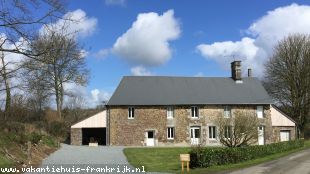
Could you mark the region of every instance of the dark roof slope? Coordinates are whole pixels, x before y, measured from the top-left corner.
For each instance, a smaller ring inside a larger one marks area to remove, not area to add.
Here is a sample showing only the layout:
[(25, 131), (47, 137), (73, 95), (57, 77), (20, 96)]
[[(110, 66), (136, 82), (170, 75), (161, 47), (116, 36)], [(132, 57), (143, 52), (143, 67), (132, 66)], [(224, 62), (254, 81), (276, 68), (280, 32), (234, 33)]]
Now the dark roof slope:
[(178, 105), (211, 104), (269, 104), (273, 103), (271, 99), (258, 79), (251, 77), (242, 79), (244, 83), (236, 83), (232, 78), (216, 77), (174, 77), (152, 76), (124, 76), (119, 85), (109, 101), (107, 105)]

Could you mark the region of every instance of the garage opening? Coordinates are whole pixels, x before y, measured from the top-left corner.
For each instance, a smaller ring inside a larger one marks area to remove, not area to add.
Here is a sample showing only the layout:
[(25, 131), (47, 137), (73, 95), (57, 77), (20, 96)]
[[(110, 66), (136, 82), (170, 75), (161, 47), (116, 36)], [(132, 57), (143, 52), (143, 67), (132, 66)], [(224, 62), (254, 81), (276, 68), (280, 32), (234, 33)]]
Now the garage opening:
[(100, 145), (106, 145), (106, 128), (82, 128), (82, 145), (87, 145), (91, 142), (97, 142), (99, 146)]

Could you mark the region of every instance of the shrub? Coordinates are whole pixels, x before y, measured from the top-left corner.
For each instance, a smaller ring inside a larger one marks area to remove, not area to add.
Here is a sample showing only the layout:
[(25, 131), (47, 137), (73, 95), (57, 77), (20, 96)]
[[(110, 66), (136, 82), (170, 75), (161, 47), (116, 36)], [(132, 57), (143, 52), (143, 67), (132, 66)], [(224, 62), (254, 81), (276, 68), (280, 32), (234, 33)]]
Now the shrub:
[(304, 141), (300, 140), (291, 141), (271, 144), (261, 146), (255, 145), (257, 146), (236, 147), (234, 148), (214, 147), (208, 148), (210, 147), (194, 147), (190, 153), (191, 158), (190, 165), (193, 168), (198, 167), (208, 167), (218, 165), (234, 164), (240, 162), (254, 159), (290, 150), (302, 147), (304, 146)]
[(64, 136), (66, 133), (66, 127), (64, 123), (62, 122), (56, 121), (54, 121), (50, 123), (48, 127), (49, 127), (48, 131), (51, 135), (58, 136)]
[(56, 141), (53, 137), (49, 136), (43, 136), (42, 138), (42, 142), (48, 146), (51, 147), (57, 147), (57, 139)]
[(33, 133), (29, 134), (29, 142), (30, 140), (32, 144), (38, 144), (42, 138), (44, 136), (35, 132), (31, 132)]

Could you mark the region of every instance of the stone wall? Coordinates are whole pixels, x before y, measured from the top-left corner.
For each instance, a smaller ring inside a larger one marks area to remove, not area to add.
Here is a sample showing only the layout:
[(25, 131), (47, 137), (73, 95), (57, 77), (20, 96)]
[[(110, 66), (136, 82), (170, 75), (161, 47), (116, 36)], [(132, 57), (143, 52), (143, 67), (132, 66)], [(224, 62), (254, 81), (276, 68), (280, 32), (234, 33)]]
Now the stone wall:
[[(191, 118), (191, 106), (174, 106), (174, 119), (167, 119), (166, 106), (135, 106), (135, 119), (128, 119), (128, 106), (116, 106), (110, 107), (109, 121), (110, 123), (110, 145), (142, 146), (146, 146), (146, 130), (155, 130), (156, 146), (190, 146), (190, 126), (198, 126), (201, 130), (201, 137), (200, 142), (204, 145), (220, 145), (217, 140), (209, 140), (209, 135), (208, 126), (216, 126), (215, 121), (218, 116), (223, 116), (224, 106), (222, 105), (204, 105), (199, 107), (199, 118)], [(260, 119), (261, 125), (265, 126), (265, 143), (270, 143), (273, 141), (270, 111), (270, 106), (264, 106), (264, 118)], [(254, 114), (256, 113), (256, 106), (252, 105), (243, 105), (241, 106), (231, 106), (232, 116), (238, 111), (245, 111)], [(175, 127), (175, 136), (173, 140), (167, 140), (167, 127)]]
[(295, 127), (284, 127), (276, 126), (271, 128), (273, 128), (273, 142), (280, 142), (280, 131), (283, 130), (290, 131), (290, 140), (295, 140), (296, 138), (296, 131)]
[(70, 137), (71, 145), (82, 145), (82, 129), (80, 128), (71, 128), (71, 135)]

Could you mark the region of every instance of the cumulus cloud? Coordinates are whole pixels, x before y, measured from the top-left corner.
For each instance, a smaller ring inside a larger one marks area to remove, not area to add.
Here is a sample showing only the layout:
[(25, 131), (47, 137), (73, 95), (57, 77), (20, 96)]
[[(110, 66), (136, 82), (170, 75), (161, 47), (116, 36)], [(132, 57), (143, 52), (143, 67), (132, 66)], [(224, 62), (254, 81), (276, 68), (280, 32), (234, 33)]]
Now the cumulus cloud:
[(42, 27), (40, 31), (42, 33), (44, 33), (51, 29), (54, 29), (59, 30), (68, 34), (73, 34), (79, 37), (85, 37), (89, 36), (95, 32), (97, 25), (97, 20), (96, 18), (87, 16), (86, 12), (80, 9), (77, 9), (77, 10), (66, 13), (63, 17), (54, 23), (49, 24)]
[(97, 89), (93, 89), (92, 91), (91, 89), (91, 95), (90, 102), (96, 104), (98, 104), (108, 101), (108, 99), (109, 99), (111, 95), (107, 92), (102, 90)]
[(131, 67), (131, 71), (132, 75), (137, 76), (149, 76), (153, 75), (152, 73), (142, 66), (137, 66), (132, 68)]
[(126, 2), (126, 0), (105, 0), (105, 4), (108, 5), (114, 5), (125, 6)]
[(243, 61), (243, 68), (247, 68), (249, 67), (253, 68), (256, 76), (262, 77), (264, 68), (263, 63), (272, 55), (272, 51), (275, 44), (289, 34), (300, 33), (310, 34), (310, 6), (305, 5), (291, 4), (291, 5), (274, 9), (251, 24), (245, 32), (247, 36), (242, 38), (240, 41), (229, 41), (217, 42), (210, 44), (201, 44), (197, 46), (197, 50), (205, 57), (208, 59), (212, 59), (218, 62), (225, 67), (228, 68), (230, 62), (235, 58)]
[(69, 95), (65, 97), (65, 103), (66, 105), (70, 105), (70, 96), (78, 96), (81, 102), (82, 102), (82, 106), (80, 107), (87, 108), (92, 108), (97, 106), (98, 105), (103, 103), (104, 102), (108, 101), (111, 95), (110, 93), (104, 90), (97, 89), (93, 89), (89, 91), (86, 87), (78, 85), (72, 83), (69, 83), (65, 84), (65, 89)]
[(180, 29), (180, 25), (178, 21), (174, 16), (174, 10), (169, 10), (161, 15), (153, 12), (147, 13), (143, 13), (139, 14), (136, 20), (128, 30), (121, 36), (117, 40), (114, 45), (112, 49), (114, 53), (128, 61), (134, 63), (145, 66), (156, 66), (161, 65), (168, 61), (172, 55), (172, 51), (169, 44), (169, 41), (173, 41), (179, 37), (181, 32)]

